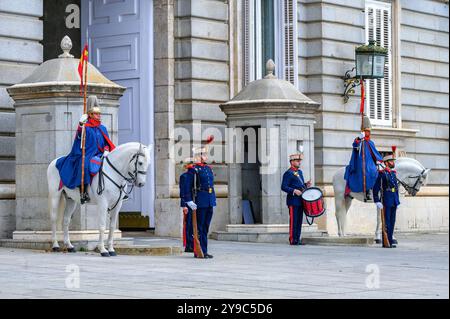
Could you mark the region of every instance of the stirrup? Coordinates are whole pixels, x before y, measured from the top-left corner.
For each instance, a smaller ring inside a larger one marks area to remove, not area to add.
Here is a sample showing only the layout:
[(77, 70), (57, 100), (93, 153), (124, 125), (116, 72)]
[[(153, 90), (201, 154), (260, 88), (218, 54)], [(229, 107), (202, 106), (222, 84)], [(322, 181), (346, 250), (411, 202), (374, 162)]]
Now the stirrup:
[(80, 201), (82, 205), (90, 201), (90, 198), (88, 194), (86, 193), (84, 193), (80, 195)]

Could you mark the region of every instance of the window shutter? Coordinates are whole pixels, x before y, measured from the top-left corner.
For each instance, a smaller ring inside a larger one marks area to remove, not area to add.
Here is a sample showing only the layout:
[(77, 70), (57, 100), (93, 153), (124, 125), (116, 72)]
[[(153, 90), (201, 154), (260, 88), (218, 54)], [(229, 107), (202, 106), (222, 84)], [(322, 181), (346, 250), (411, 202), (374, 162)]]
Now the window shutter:
[(387, 126), (392, 126), (392, 57), (391, 36), (392, 22), (391, 13), (391, 4), (379, 1), (366, 1), (366, 34), (367, 44), (369, 40), (375, 40), (377, 44), (388, 49), (388, 53), (386, 59), (386, 64), (384, 68), (384, 79), (368, 80), (367, 91), (366, 95), (368, 108), (367, 112), (373, 124)]
[(283, 14), (283, 49), (283, 53), (284, 79), (290, 82), (294, 85), (296, 85), (297, 79), (297, 52), (296, 48), (297, 38), (297, 32), (296, 0), (283, 0), (283, 6), (282, 10)]
[(243, 7), (244, 15), (243, 13), (244, 21), (244, 38), (243, 36), (244, 44), (244, 86), (245, 86), (251, 81), (250, 74), (250, 47), (251, 43), (250, 42), (250, 4), (248, 0), (244, 0), (243, 3)]

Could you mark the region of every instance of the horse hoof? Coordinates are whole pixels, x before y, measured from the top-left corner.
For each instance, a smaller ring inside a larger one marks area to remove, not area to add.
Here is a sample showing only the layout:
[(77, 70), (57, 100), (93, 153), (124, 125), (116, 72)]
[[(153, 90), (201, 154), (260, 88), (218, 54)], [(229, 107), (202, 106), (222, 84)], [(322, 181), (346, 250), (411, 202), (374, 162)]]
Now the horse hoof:
[(58, 247), (53, 247), (52, 250), (54, 252), (60, 252), (60, 248)]
[(76, 253), (76, 249), (73, 247), (71, 248), (69, 248), (66, 250), (70, 253)]
[(101, 253), (101, 256), (104, 257), (110, 257), (110, 254), (107, 252), (103, 252), (105, 253)]
[(117, 256), (116, 252), (112, 251), (111, 252), (110, 250), (109, 255), (113, 257), (116, 256)]
[(381, 240), (379, 239), (375, 239), (375, 243), (377, 244), (381, 244)]

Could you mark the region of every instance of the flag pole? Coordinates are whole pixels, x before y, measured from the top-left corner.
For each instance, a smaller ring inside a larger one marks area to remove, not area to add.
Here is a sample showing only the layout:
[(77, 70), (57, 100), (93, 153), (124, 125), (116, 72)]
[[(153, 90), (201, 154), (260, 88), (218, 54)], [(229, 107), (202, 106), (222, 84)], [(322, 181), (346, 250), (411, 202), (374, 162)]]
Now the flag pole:
[[(85, 152), (86, 132), (85, 125), (83, 125), (82, 130), (82, 162), (81, 183), (81, 196), (83, 196), (84, 192), (84, 188), (85, 166)], [(87, 85), (88, 63), (88, 58), (86, 61), (83, 56), (84, 76), (84, 86), (83, 107), (83, 114), (86, 114), (87, 110)], [(89, 39), (87, 37), (86, 40), (88, 44)], [(84, 56), (85, 53), (83, 48), (83, 53), (82, 53)], [(88, 37), (87, 33), (86, 34)]]
[[(361, 89), (361, 104), (360, 108), (361, 118), (361, 129), (363, 132), (364, 128), (364, 124), (365, 94), (364, 81), (361, 75), (360, 79)], [(366, 190), (365, 159), (365, 140), (363, 137), (361, 141), (362, 153), (362, 164), (363, 184), (363, 190), (364, 202), (366, 202)]]

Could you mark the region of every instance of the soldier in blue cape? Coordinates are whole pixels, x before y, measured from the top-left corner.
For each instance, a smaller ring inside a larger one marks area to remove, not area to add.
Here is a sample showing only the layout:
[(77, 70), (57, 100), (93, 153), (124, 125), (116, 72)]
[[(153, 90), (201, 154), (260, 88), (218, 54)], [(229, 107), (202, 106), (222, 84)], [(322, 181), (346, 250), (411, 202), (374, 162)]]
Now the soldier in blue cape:
[(364, 116), (361, 135), (354, 140), (353, 145), (353, 150), (350, 162), (346, 169), (344, 178), (347, 182), (346, 194), (348, 195), (351, 191), (357, 193), (365, 191), (365, 201), (371, 200), (370, 191), (373, 187), (378, 176), (378, 170), (380, 169), (382, 162), (382, 156), (377, 150), (373, 141), (370, 139), (371, 127), (370, 119), (366, 116)]
[(398, 184), (396, 176), (395, 165), (395, 149), (393, 153), (382, 158), (386, 166), (379, 174), (373, 189), (374, 201), (379, 209), (383, 209), (384, 217), (385, 231), (387, 234), (387, 243), (384, 236), (382, 238), (383, 247), (388, 248), (395, 248), (396, 246), (393, 236), (396, 218), (396, 212), (398, 205), (400, 205)]
[(191, 159), (185, 159), (184, 162), (186, 171), (180, 175), (179, 185), (180, 193), (180, 206), (183, 211), (183, 245), (185, 248), (185, 252), (194, 252), (193, 235), (192, 213), (192, 209), (186, 204), (186, 200), (188, 196), (192, 191), (187, 183), (189, 171), (193, 166)]
[(99, 162), (100, 156), (106, 156), (108, 152), (112, 151), (115, 147), (109, 137), (106, 127), (101, 124), (101, 110), (96, 96), (89, 96), (87, 103), (88, 114), (83, 114), (80, 119), (79, 124), (71, 152), (67, 156), (59, 158), (56, 163), (56, 166), (59, 171), (62, 185), (72, 189), (81, 186), (82, 164), (82, 127), (85, 126), (85, 155), (84, 178), (84, 194), (81, 194), (81, 204), (90, 201), (87, 190), (88, 186), (91, 182), (91, 178), (96, 174), (91, 174), (90, 164), (93, 160), (97, 164), (102, 164)]
[(302, 245), (300, 240), (301, 234), (301, 230), (303, 219), (303, 209), (302, 194), (305, 189), (311, 186), (311, 181), (305, 182), (302, 171), (300, 169), (300, 164), (303, 159), (303, 154), (292, 154), (290, 157), (290, 163), (291, 167), (285, 172), (283, 176), (281, 190), (287, 193), (287, 197), (286, 202), (289, 209), (289, 215), (290, 219), (289, 224), (289, 239), (290, 245)]
[[(207, 153), (208, 151), (207, 147), (201, 147), (194, 149), (195, 163), (191, 168), (189, 168), (186, 180), (186, 186), (190, 191), (186, 192), (184, 199), (188, 207), (193, 210), (196, 210), (198, 234), (201, 248), (204, 258), (212, 258), (214, 257), (208, 253), (208, 234), (213, 214), (214, 207), (216, 206), (216, 197), (214, 187), (214, 175), (211, 167), (205, 163), (208, 161)], [(200, 255), (194, 250), (194, 257), (200, 258)]]

